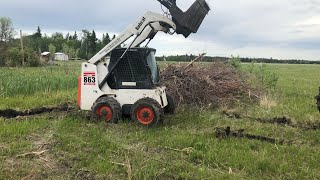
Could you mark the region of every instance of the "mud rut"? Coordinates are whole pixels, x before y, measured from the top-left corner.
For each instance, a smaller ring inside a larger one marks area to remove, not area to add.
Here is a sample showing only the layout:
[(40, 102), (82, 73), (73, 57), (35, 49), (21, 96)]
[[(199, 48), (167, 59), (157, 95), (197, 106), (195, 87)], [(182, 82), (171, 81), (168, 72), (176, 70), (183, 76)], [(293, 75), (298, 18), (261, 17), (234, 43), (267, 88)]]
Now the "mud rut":
[(223, 128), (216, 128), (215, 134), (216, 138), (217, 138), (221, 139), (230, 137), (237, 138), (244, 138), (252, 140), (257, 140), (265, 142), (274, 143), (274, 144), (276, 143), (283, 144), (284, 142), (285, 141), (275, 139), (273, 138), (257, 135), (247, 134), (243, 132), (245, 131), (244, 129), (236, 130), (231, 130), (231, 127), (227, 126), (229, 127)]
[(266, 123), (273, 124), (291, 126), (289, 127), (298, 128), (304, 130), (320, 130), (320, 122), (301, 123), (294, 123), (291, 118), (285, 117), (264, 118), (257, 118), (248, 116), (240, 115), (242, 114), (232, 112), (232, 113), (224, 111), (223, 110), (222, 114), (229, 118), (234, 119), (241, 119), (245, 118), (249, 119), (262, 123)]
[[(230, 126), (226, 126), (228, 127), (217, 127), (215, 130), (215, 134), (216, 138), (220, 139), (231, 138), (240, 138), (252, 140), (258, 140), (264, 142), (283, 145), (302, 145), (300, 144), (314, 145), (314, 143), (306, 142), (294, 142), (293, 140), (285, 139), (278, 139), (276, 138), (263, 136), (244, 133), (245, 131), (244, 129), (232, 130)], [(316, 130), (320, 130), (320, 122), (304, 123), (295, 123), (290, 119), (292, 118), (285, 117), (263, 118), (258, 118), (246, 116), (242, 116), (241, 114), (232, 112), (232, 113), (224, 111), (223, 110), (222, 114), (231, 119), (238, 120), (245, 118), (253, 120), (261, 123), (265, 123), (274, 124), (282, 126), (287, 126), (300, 129), (305, 131)]]
[(62, 104), (64, 105), (60, 105), (53, 107), (42, 107), (38, 108), (30, 109), (23, 111), (19, 111), (12, 109), (10, 109), (0, 110), (0, 117), (7, 119), (21, 117), (31, 116), (36, 115), (40, 115), (45, 113), (56, 112), (67, 112), (73, 109), (69, 104)]

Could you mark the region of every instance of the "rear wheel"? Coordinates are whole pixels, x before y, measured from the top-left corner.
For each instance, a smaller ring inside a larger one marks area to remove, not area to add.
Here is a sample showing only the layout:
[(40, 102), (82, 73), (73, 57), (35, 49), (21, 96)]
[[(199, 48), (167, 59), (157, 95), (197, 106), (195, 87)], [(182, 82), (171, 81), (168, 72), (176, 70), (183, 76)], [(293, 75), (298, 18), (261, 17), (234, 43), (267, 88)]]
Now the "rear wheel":
[(319, 95), (315, 97), (317, 101), (317, 106), (320, 113), (320, 95)]
[(118, 123), (118, 122), (121, 117), (122, 112), (121, 111), (121, 107), (117, 100), (111, 97), (102, 97), (97, 100), (92, 107), (92, 111), (94, 119), (97, 119), (105, 121), (109, 123)]
[(141, 124), (149, 127), (154, 125), (161, 121), (161, 118), (163, 114), (163, 110), (158, 102), (153, 99), (149, 98), (144, 98), (139, 100), (132, 106), (131, 119), (132, 119)]
[(175, 104), (173, 98), (168, 94), (166, 94), (167, 99), (168, 103), (169, 104), (165, 107), (164, 108), (164, 113), (167, 114), (174, 114), (175, 110)]

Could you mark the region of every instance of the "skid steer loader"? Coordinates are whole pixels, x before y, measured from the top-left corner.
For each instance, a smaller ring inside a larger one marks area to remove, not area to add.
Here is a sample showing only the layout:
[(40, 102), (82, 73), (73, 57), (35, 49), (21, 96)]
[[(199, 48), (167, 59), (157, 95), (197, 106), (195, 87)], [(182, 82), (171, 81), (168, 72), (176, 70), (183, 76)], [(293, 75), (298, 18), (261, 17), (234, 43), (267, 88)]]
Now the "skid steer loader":
[[(190, 8), (185, 12), (178, 8), (175, 0), (157, 0), (170, 11), (171, 17), (151, 12), (146, 12), (136, 23), (129, 26), (87, 62), (82, 64), (82, 73), (78, 80), (78, 104), (82, 110), (91, 110), (94, 117), (110, 123), (117, 123), (123, 115), (129, 115), (134, 120), (146, 126), (151, 126), (156, 124), (161, 121), (161, 118), (164, 113), (174, 113), (175, 109), (173, 99), (166, 93), (166, 89), (160, 85), (159, 79), (159, 69), (156, 62), (155, 57), (156, 50), (148, 47), (138, 47), (148, 39), (147, 45), (159, 31), (171, 34), (177, 33), (187, 37), (192, 33), (196, 33), (205, 17), (210, 9), (205, 0), (196, 0)], [(118, 48), (122, 43), (132, 40), (124, 48)]]

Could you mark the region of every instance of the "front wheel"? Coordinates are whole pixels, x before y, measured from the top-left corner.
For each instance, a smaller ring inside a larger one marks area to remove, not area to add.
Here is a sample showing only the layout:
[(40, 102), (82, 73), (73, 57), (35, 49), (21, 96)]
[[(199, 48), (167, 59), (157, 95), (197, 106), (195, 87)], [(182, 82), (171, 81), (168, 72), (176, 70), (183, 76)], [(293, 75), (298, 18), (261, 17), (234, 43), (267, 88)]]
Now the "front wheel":
[(163, 113), (163, 111), (159, 103), (153, 99), (149, 98), (145, 98), (138, 100), (132, 107), (131, 115), (131, 119), (143, 125), (151, 127), (161, 121), (161, 117)]
[(93, 117), (96, 119), (100, 119), (109, 123), (118, 123), (118, 122), (121, 117), (122, 112), (121, 111), (121, 107), (118, 101), (111, 97), (102, 97), (97, 100), (92, 107), (92, 109)]

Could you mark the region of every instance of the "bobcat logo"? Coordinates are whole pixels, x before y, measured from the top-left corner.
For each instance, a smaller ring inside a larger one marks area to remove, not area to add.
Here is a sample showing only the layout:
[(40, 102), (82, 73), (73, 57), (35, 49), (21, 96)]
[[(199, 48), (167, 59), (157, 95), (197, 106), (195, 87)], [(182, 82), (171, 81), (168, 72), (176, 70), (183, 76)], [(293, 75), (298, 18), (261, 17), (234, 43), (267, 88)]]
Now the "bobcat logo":
[(139, 30), (143, 24), (146, 20), (146, 19), (144, 16), (142, 19), (135, 28), (137, 30)]

